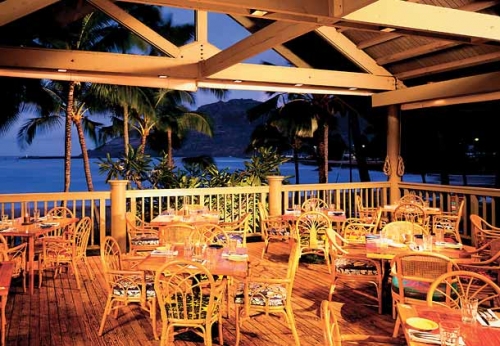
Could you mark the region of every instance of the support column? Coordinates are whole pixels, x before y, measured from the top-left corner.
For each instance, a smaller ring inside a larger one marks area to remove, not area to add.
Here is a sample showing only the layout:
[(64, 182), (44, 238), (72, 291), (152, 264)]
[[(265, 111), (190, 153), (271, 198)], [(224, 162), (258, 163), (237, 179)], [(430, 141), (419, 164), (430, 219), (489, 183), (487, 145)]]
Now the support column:
[(271, 216), (282, 215), (282, 199), (281, 195), (282, 189), (282, 181), (284, 180), (284, 176), (268, 176), (267, 179), (269, 183), (269, 215)]
[(111, 187), (110, 191), (111, 193), (110, 199), (111, 203), (111, 235), (118, 243), (122, 252), (125, 253), (126, 251), (126, 235), (126, 221), (125, 217), (126, 209), (126, 200), (125, 196), (126, 192), (126, 187), (129, 182), (126, 180), (110, 180), (109, 183)]
[(400, 197), (400, 193), (398, 185), (401, 180), (401, 176), (403, 172), (399, 172), (404, 169), (400, 156), (400, 148), (401, 144), (400, 131), (400, 105), (390, 105), (388, 108), (388, 120), (387, 143), (387, 153), (386, 164), (388, 163), (389, 168), (386, 174), (388, 174), (388, 179), (390, 183), (390, 203), (396, 203)]

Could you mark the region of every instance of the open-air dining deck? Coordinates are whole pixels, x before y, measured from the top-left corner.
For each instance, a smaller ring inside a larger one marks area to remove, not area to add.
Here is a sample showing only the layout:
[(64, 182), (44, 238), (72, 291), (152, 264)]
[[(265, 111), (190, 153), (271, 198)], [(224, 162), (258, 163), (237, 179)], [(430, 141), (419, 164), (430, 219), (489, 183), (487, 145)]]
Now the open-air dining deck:
[[(159, 341), (154, 340), (151, 325), (147, 314), (134, 305), (122, 310), (117, 320), (112, 317), (108, 317), (103, 336), (97, 334), (106, 299), (105, 282), (99, 256), (94, 256), (89, 252), (89, 270), (95, 274), (95, 279), (91, 280), (88, 272), (82, 268), (82, 289), (77, 288), (74, 276), (64, 273), (53, 280), (44, 280), (42, 287), (36, 290), (33, 296), (23, 292), (20, 280), (15, 280), (12, 285), (6, 309), (7, 321), (5, 345), (159, 345)], [(324, 263), (308, 263), (301, 260), (295, 281), (292, 301), (299, 335), (302, 345), (323, 345), (323, 339), (319, 310), (322, 299), (327, 299), (329, 286), (329, 275)], [(391, 335), (394, 323), (389, 310), (380, 316), (373, 302), (349, 289), (344, 289), (342, 285), (334, 296), (342, 333)], [(293, 345), (293, 337), (283, 318), (261, 316), (256, 319), (244, 323), (242, 337), (240, 345)], [(233, 304), (228, 318), (223, 323), (225, 345), (235, 345), (235, 330)], [(270, 259), (276, 261), (286, 261), (289, 248), (286, 243), (273, 243), (269, 252)], [(260, 258), (263, 242), (253, 242), (248, 244), (249, 254), (253, 260)], [(175, 345), (199, 345), (203, 342), (198, 338), (180, 337), (176, 340)], [(364, 289), (372, 290), (371, 286)]]

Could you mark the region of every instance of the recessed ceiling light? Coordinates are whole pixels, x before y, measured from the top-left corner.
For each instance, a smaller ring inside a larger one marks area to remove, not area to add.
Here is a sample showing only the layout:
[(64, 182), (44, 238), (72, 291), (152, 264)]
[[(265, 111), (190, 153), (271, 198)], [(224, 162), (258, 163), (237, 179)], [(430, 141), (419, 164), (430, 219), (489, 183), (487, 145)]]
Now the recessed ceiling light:
[(352, 87), (347, 90), (349, 90), (353, 91), (359, 89), (356, 87)]
[(158, 75), (158, 78), (163, 79), (165, 79), (169, 77), (166, 75)]
[(269, 11), (254, 9), (250, 9), (250, 14), (254, 16), (260, 17), (265, 16), (268, 12)]
[(63, 73), (67, 72), (67, 69), (59, 69), (56, 71)]
[(301, 87), (304, 85), (302, 83), (298, 83), (294, 85), (297, 87)]
[(394, 31), (397, 29), (386, 27), (379, 30), (382, 32), (384, 32), (389, 33)]
[(242, 83), (242, 80), (234, 80), (234, 83)]

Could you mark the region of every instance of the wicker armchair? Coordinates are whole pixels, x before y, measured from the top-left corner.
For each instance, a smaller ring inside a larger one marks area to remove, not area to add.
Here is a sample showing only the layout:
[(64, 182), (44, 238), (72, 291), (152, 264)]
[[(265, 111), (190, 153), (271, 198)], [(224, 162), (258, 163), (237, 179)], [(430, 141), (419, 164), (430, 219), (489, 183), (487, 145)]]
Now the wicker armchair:
[(321, 317), (324, 340), (324, 346), (341, 346), (343, 342), (360, 344), (359, 343), (369, 344), (379, 343), (400, 345), (402, 344), (401, 340), (389, 336), (379, 335), (357, 334), (341, 334), (338, 321), (336, 317), (335, 306), (336, 303), (325, 300), (321, 301)]
[(310, 198), (306, 200), (305, 200), (302, 205), (301, 207), (302, 211), (306, 212), (311, 211), (315, 211), (321, 209), (328, 209), (328, 204), (323, 200), (319, 198)]
[(130, 270), (125, 256), (122, 255), (120, 248), (116, 240), (108, 235), (101, 247), (101, 260), (106, 282), (107, 298), (98, 333), (102, 337), (107, 317), (114, 311), (115, 319), (118, 315), (118, 310), (132, 303), (139, 304), (142, 309), (148, 312), (151, 319), (154, 337), (157, 341), (158, 337), (156, 326), (156, 304), (157, 300), (152, 280), (146, 280), (146, 275), (144, 271)]
[(415, 235), (429, 234), (428, 230), (420, 225), (409, 221), (394, 221), (386, 224), (382, 229), (381, 233), (383, 233), (385, 238), (390, 239), (396, 242), (401, 243), (407, 243), (407, 235), (410, 235), (409, 239)]
[(476, 247), (480, 247), (490, 241), (490, 240), (500, 238), (500, 227), (496, 227), (490, 224), (485, 220), (476, 214), (471, 214), (470, 218), (472, 229), (472, 244)]
[(435, 279), (435, 280), (429, 288), (427, 295), (427, 302), (428, 306), (432, 306), (436, 305), (445, 306), (454, 309), (460, 309), (463, 301), (472, 298), (478, 298), (478, 306), (485, 308), (491, 308), (499, 310), (500, 306), (500, 287), (488, 277), (475, 272), (461, 270), (448, 272), (442, 275)]
[[(363, 291), (359, 291), (362, 295), (377, 301), (378, 311), (380, 315), (382, 312), (382, 299), (383, 279), (384, 273), (382, 265), (380, 261), (367, 258), (365, 255), (356, 255), (349, 253), (349, 250), (343, 246), (349, 244), (349, 240), (345, 239), (332, 229), (327, 230), (329, 253), (332, 262), (331, 279), (328, 301), (331, 301), (338, 282), (349, 282), (359, 284), (371, 284), (375, 286), (376, 292), (376, 296), (369, 295)], [(351, 223), (348, 227), (355, 225)]]
[(282, 220), (281, 216), (276, 216), (270, 217), (265, 206), (260, 202), (258, 204), (260, 220), (261, 235), (264, 241), (264, 247), (261, 256), (263, 259), (268, 250), (269, 244), (273, 241), (289, 241), (291, 234), (291, 226), (289, 222)]
[(17, 278), (21, 277), (23, 286), (23, 292), (26, 292), (26, 282), (27, 260), (27, 243), (21, 243), (20, 245), (9, 247), (8, 243), (4, 236), (0, 234), (0, 252), (2, 252), (2, 260), (9, 261), (13, 262), (13, 270), (12, 277)]
[(465, 202), (462, 198), (458, 203), (457, 209), (449, 212), (443, 212), (440, 214), (433, 216), (432, 221), (432, 229), (434, 234), (438, 231), (442, 231), (445, 237), (447, 236), (450, 237), (459, 243), (462, 243), (459, 226), (463, 216), (463, 211)]
[(327, 265), (329, 272), (331, 271), (330, 259), (328, 253), (327, 234), (327, 230), (332, 228), (331, 222), (327, 215), (320, 212), (310, 211), (302, 214), (297, 220), (295, 226), (296, 227), (295, 234), (298, 238), (300, 250), (300, 255), (311, 254), (323, 256)]
[(237, 219), (233, 221), (225, 222), (220, 222), (218, 225), (223, 228), (230, 238), (238, 240), (242, 247), (246, 247), (247, 239), (247, 235), (249, 232), (249, 222), (251, 217), (251, 213), (244, 213)]
[(361, 196), (360, 195), (356, 195), (355, 200), (357, 210), (357, 214), (360, 219), (371, 222), (372, 219), (377, 218), (377, 214), (380, 208), (376, 207), (367, 207), (363, 205), (363, 201)]
[(407, 221), (418, 224), (422, 226), (427, 229), (429, 229), (430, 217), (426, 213), (423, 207), (417, 204), (411, 203), (401, 203), (395, 208), (393, 216), (393, 221)]
[(133, 254), (137, 254), (139, 252), (148, 252), (152, 251), (157, 248), (160, 244), (160, 236), (158, 228), (150, 225), (139, 218), (131, 212), (126, 212), (125, 219), (126, 217), (127, 235), (129, 247), (129, 251)]
[(422, 207), (424, 206), (425, 202), (421, 196), (417, 195), (413, 192), (406, 194), (401, 197), (398, 202), (398, 204), (403, 204), (407, 203), (412, 204), (416, 204)]
[[(288, 264), (284, 265), (280, 263), (262, 260), (259, 264), (250, 268), (250, 275), (242, 282), (240, 282), (235, 296), (236, 312), (236, 346), (240, 344), (241, 328), (244, 321), (252, 317), (263, 314), (267, 316), (279, 314), (283, 315), (291, 330), (296, 345), (299, 346), (300, 342), (296, 327), (295, 320), (292, 308), (292, 291), (296, 272), (298, 268), (300, 256), (300, 250), (299, 245), (293, 237), (291, 240), (292, 245), (290, 254)], [(276, 274), (277, 271), (284, 272), (285, 271), (284, 275)]]
[[(73, 212), (67, 207), (62, 206), (60, 207), (55, 207), (51, 209), (46, 213), (45, 217), (54, 219), (67, 218), (74, 218), (75, 216)], [(44, 235), (42, 237), (58, 236), (67, 238), (67, 234), (74, 231), (75, 226), (73, 223), (63, 228), (57, 228), (53, 231)]]
[(87, 216), (81, 219), (77, 224), (74, 232), (68, 234), (68, 238), (52, 237), (46, 237), (42, 238), (42, 251), (40, 255), (38, 263), (39, 279), (39, 287), (41, 287), (44, 272), (50, 269), (54, 270), (54, 278), (60, 273), (63, 266), (69, 266), (74, 273), (78, 288), (81, 288), (81, 282), (80, 273), (78, 267), (79, 262), (83, 261), (87, 269), (88, 265), (86, 252), (92, 224), (91, 218)]
[(160, 345), (172, 345), (175, 335), (190, 331), (202, 337), (205, 345), (212, 345), (212, 327), (218, 322), (218, 333), (219, 345), (223, 345), (222, 321), (222, 306), (225, 284), (216, 281), (208, 269), (199, 263), (186, 260), (177, 260), (165, 264), (156, 272), (154, 286), (160, 309), (162, 324)]
[[(427, 294), (429, 288), (436, 278), (457, 268), (455, 262), (446, 256), (437, 253), (423, 252), (407, 252), (396, 255), (390, 262), (391, 272), (391, 292), (393, 303), (393, 317), (396, 318), (396, 304), (404, 304), (408, 303), (413, 304), (426, 304)], [(395, 324), (393, 336), (396, 337), (399, 331), (400, 321), (398, 317)]]

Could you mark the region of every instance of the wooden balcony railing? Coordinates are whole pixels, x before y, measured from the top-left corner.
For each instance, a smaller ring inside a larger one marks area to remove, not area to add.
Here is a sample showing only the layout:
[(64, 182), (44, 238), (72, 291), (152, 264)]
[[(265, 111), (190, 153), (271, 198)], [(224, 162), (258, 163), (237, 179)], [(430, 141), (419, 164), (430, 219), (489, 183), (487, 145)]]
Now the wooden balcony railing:
[[(112, 182), (110, 191), (92, 192), (9, 194), (0, 195), (0, 214), (7, 214), (11, 218), (21, 217), (28, 210), (39, 209), (43, 215), (54, 206), (65, 206), (71, 209), (77, 217), (90, 216), (94, 222), (88, 248), (97, 248), (106, 235), (112, 234), (122, 239), (122, 246), (125, 246), (125, 211), (133, 211), (145, 221), (150, 221), (163, 210), (170, 208), (178, 210), (186, 203), (205, 205), (214, 210), (218, 210), (222, 219), (229, 221), (235, 220), (244, 213), (249, 212), (254, 216), (251, 221), (251, 230), (257, 235), (260, 231), (259, 226), (257, 202), (270, 202), (270, 208), (280, 212), (294, 204), (300, 204), (309, 197), (319, 197), (345, 211), (348, 216), (357, 215), (355, 200), (357, 194), (361, 195), (366, 207), (375, 207), (390, 203), (390, 184), (386, 182), (319, 184), (283, 185), (278, 181), (270, 186), (252, 187), (235, 187), (192, 189), (140, 190), (125, 190), (126, 183)], [(471, 236), (469, 216), (472, 212), (479, 215), (490, 223), (496, 225), (497, 200), (500, 196), (499, 189), (400, 182), (397, 186), (401, 195), (412, 191), (421, 196), (433, 206), (450, 211), (449, 198), (452, 194), (463, 196), (466, 201), (461, 226), (464, 238), (469, 240)]]

